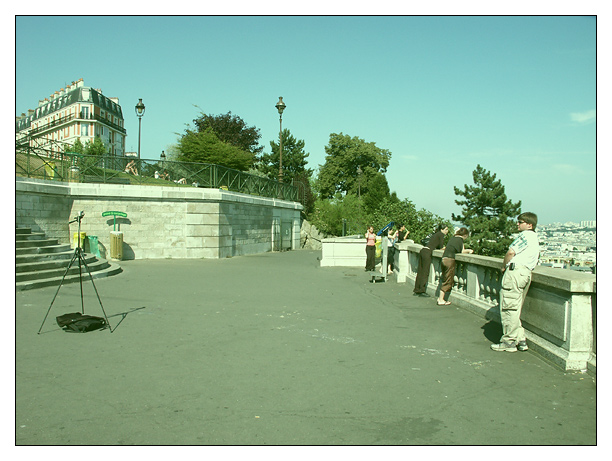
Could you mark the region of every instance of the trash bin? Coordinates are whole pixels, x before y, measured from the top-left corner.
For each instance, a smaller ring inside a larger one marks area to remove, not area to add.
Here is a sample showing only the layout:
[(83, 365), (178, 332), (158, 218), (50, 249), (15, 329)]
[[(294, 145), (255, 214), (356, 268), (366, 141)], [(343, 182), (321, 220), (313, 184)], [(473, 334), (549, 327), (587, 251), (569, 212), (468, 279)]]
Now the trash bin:
[(79, 245), (81, 249), (84, 249), (84, 243), (87, 236), (85, 232), (81, 232), (80, 235), (80, 246), (78, 242), (79, 240), (79, 234), (80, 233), (76, 232), (73, 235), (73, 243), (72, 247), (73, 249), (77, 247)]
[(118, 232), (112, 231), (110, 235), (110, 258), (117, 260), (122, 260), (123, 254), (123, 232)]
[(100, 255), (98, 241), (98, 237), (96, 236), (88, 236), (87, 238), (89, 246), (89, 252), (95, 256), (99, 258), (100, 258)]

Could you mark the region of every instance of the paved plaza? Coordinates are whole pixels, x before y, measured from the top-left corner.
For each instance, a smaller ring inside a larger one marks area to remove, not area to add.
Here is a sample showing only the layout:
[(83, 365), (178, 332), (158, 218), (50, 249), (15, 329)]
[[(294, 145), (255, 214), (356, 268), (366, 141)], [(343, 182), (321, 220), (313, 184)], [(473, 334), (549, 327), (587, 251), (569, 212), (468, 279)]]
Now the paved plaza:
[[(596, 384), (593, 375), (560, 371), (532, 352), (503, 353), (490, 351), (489, 345), (500, 338), (500, 326), (455, 306), (437, 307), (434, 298), (412, 297), (412, 284), (397, 284), (392, 275), (387, 283), (372, 284), (362, 268), (319, 267), (320, 251), (301, 250), (213, 260), (148, 260), (120, 261), (124, 273), (94, 281), (113, 329), (73, 335), (57, 328), (55, 316), (81, 310), (79, 284), (63, 285), (41, 332), (37, 334), (57, 287), (16, 293), (16, 445), (588, 445), (596, 444)], [(103, 315), (90, 280), (84, 280), (85, 314)]]

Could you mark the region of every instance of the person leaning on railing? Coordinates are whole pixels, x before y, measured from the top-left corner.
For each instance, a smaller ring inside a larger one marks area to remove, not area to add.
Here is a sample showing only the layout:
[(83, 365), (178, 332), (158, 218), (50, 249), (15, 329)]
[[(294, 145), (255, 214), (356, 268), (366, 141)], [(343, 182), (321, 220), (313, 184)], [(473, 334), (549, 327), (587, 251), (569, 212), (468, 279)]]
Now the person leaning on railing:
[(443, 281), (437, 302), (437, 306), (448, 305), (452, 303), (445, 299), (446, 294), (450, 292), (453, 288), (456, 265), (455, 255), (458, 253), (473, 253), (472, 249), (464, 248), (464, 240), (469, 236), (469, 232), (467, 228), (463, 227), (456, 231), (455, 235), (448, 240), (444, 251), (442, 261)]
[(437, 226), (436, 231), (421, 250), (419, 254), (419, 258), (418, 267), (413, 296), (429, 297), (430, 295), (426, 293), (428, 282), (433, 250), (443, 248), (444, 244), (444, 239), (449, 230), (447, 225), (441, 224)]

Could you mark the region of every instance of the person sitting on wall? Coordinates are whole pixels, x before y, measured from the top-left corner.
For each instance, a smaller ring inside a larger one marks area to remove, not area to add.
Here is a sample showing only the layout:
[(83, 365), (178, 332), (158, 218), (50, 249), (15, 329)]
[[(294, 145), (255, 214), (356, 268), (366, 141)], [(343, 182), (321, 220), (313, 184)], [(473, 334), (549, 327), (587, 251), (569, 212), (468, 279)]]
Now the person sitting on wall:
[(186, 178), (182, 178), (179, 180), (175, 180), (174, 182), (178, 184), (186, 184)]
[(134, 174), (132, 175), (138, 176), (138, 171), (136, 167), (135, 162), (136, 161), (132, 160), (126, 165), (125, 170), (125, 172), (129, 174)]

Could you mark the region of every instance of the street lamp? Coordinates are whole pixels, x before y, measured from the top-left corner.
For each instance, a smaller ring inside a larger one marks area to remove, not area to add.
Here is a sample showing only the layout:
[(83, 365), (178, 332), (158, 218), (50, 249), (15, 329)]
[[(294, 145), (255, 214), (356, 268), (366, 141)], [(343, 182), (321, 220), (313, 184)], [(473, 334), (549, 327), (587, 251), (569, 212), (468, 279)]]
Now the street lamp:
[(139, 98), (139, 101), (135, 107), (135, 111), (137, 116), (139, 120), (139, 128), (138, 149), (138, 158), (140, 161), (140, 152), (141, 130), (141, 119), (145, 112), (145, 106), (143, 103), (141, 98)]
[(282, 97), (279, 97), (279, 100), (275, 107), (277, 108), (279, 115), (280, 124), (279, 143), (280, 150), (279, 163), (279, 182), (283, 182), (282, 158), (282, 114), (286, 106), (284, 102)]

